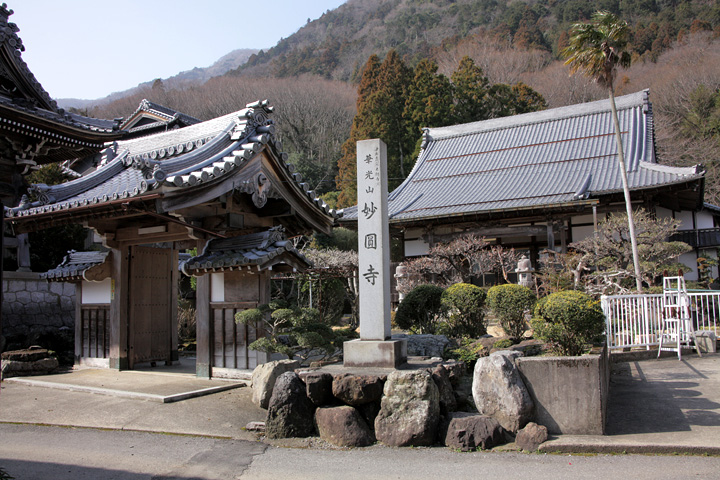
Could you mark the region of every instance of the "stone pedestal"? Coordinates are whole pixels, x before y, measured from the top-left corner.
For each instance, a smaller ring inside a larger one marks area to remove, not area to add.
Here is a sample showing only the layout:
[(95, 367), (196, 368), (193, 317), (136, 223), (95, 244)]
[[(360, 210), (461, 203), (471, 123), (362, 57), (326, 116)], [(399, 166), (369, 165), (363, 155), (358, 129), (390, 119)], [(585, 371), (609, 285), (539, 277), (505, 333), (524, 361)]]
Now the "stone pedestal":
[(405, 339), (389, 340), (382, 341), (357, 339), (350, 341), (344, 343), (344, 367), (351, 367), (397, 368), (407, 362), (407, 342)]

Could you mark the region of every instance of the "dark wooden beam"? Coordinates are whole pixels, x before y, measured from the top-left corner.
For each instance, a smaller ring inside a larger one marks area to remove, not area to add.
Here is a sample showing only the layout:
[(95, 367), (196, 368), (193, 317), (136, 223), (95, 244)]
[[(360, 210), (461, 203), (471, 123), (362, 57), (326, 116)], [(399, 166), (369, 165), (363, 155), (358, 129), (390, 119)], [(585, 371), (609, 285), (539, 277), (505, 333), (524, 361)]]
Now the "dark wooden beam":
[(539, 236), (547, 234), (548, 230), (546, 226), (536, 226), (500, 227), (489, 227), (475, 228), (456, 233), (439, 235), (435, 233), (431, 238), (429, 234), (425, 234), (422, 238), (430, 244), (430, 240), (436, 243), (443, 243), (448, 242), (462, 235), (475, 235), (483, 237), (499, 238), (510, 237)]

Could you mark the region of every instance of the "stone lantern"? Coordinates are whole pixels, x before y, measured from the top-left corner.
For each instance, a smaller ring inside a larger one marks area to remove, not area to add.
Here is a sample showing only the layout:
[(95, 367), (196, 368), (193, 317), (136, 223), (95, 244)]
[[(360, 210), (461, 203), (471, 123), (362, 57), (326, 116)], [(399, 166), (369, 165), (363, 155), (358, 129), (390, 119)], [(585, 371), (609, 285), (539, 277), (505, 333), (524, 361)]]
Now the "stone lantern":
[[(409, 278), (409, 274), (407, 272), (407, 267), (403, 265), (398, 265), (395, 272), (394, 276), (396, 279), (396, 287), (399, 287), (404, 283), (405, 279)], [(398, 288), (399, 302), (401, 302), (404, 298), (404, 294), (400, 292)]]
[(535, 270), (532, 268), (531, 261), (523, 254), (518, 263), (518, 267), (514, 270), (518, 275), (518, 284), (527, 287), (531, 287), (533, 283), (533, 278), (532, 273)]

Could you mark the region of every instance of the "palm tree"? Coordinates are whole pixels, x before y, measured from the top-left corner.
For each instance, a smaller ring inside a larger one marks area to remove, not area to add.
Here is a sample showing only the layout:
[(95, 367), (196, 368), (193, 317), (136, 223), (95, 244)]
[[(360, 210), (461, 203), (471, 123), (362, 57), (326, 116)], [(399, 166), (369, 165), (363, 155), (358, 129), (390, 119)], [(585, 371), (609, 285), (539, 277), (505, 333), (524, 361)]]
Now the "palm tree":
[(626, 51), (630, 30), (626, 22), (621, 20), (615, 15), (606, 11), (599, 11), (592, 15), (591, 23), (579, 23), (572, 26), (569, 44), (561, 53), (566, 59), (565, 64), (570, 66), (571, 74), (581, 72), (608, 89), (617, 144), (619, 167), (622, 180), (628, 220), (636, 283), (638, 292), (642, 291), (642, 279), (640, 271), (638, 250), (625, 162), (624, 153), (614, 94), (614, 83), (618, 65), (624, 68), (630, 67), (631, 55)]

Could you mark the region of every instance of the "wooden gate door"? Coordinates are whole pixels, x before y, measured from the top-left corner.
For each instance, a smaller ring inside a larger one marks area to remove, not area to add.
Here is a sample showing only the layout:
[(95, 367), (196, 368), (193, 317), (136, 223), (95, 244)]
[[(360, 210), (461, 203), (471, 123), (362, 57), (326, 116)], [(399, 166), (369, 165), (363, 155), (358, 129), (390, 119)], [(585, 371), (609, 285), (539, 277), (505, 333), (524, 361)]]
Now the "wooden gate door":
[(135, 364), (156, 361), (167, 361), (171, 360), (172, 336), (171, 284), (172, 278), (172, 250), (168, 249), (134, 246), (130, 248), (129, 287), (129, 317), (128, 321), (129, 333), (129, 368), (133, 369)]

